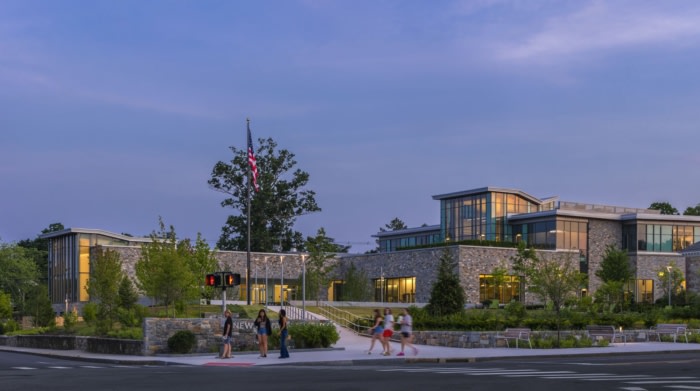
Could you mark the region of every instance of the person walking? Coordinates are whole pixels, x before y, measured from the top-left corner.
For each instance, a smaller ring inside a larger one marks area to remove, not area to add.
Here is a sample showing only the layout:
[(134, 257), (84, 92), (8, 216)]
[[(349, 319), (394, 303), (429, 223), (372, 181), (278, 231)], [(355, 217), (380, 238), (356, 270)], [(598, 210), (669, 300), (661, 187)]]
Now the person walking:
[(254, 322), (254, 324), (257, 330), (257, 336), (260, 354), (260, 358), (266, 358), (268, 349), (268, 337), (271, 333), (271, 323), (264, 309), (260, 309), (258, 316)]
[(370, 328), (371, 338), (371, 344), (367, 354), (371, 354), (374, 347), (376, 341), (379, 340), (381, 345), (383, 345), (382, 337), (384, 328), (383, 327), (383, 318), (380, 313), (380, 309), (374, 309), (374, 325)]
[(287, 344), (288, 332), (288, 319), (286, 315), (286, 311), (282, 308), (279, 313), (280, 338), (281, 339), (280, 344), (280, 359), (290, 358), (286, 342)]
[(391, 355), (391, 350), (390, 341), (393, 334), (394, 320), (391, 309), (387, 307), (384, 310), (384, 320), (382, 337), (383, 355), (387, 356)]
[(231, 316), (231, 313), (227, 308), (224, 313), (226, 317), (224, 324), (222, 336), (223, 344), (223, 350), (221, 356), (218, 357), (222, 359), (227, 359), (232, 357), (231, 354), (231, 350), (232, 328), (233, 324)]
[(413, 345), (412, 320), (412, 318), (407, 308), (403, 308), (403, 314), (400, 318), (399, 324), (400, 322), (401, 344), (401, 350), (396, 356), (405, 356), (404, 350), (407, 345), (412, 348), (414, 357), (418, 353), (418, 349)]

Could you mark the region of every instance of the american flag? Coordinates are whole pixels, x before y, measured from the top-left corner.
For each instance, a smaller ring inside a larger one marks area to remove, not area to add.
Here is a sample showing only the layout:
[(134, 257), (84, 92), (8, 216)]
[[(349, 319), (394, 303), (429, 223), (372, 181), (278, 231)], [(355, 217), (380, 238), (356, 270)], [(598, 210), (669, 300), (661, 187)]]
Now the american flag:
[(260, 190), (257, 182), (258, 176), (258, 172), (257, 168), (256, 159), (254, 153), (251, 134), (248, 122), (247, 130), (248, 158), (248, 162), (250, 166), (252, 174), (253, 181), (253, 185), (256, 192)]

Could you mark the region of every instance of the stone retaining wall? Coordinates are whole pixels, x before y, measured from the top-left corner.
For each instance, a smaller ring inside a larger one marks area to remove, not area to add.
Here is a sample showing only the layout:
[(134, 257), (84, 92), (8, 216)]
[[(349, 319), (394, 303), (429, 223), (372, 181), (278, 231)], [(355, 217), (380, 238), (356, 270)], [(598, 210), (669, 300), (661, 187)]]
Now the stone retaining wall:
[[(147, 355), (170, 353), (167, 344), (168, 339), (177, 332), (183, 330), (190, 330), (196, 335), (196, 343), (192, 353), (209, 353), (218, 352), (222, 345), (223, 317), (214, 317), (210, 318), (187, 318), (179, 319), (157, 318), (145, 318), (143, 334), (144, 335), (143, 354)], [(233, 320), (233, 332), (232, 351), (242, 351), (257, 350), (255, 332), (253, 320)]]
[(92, 353), (111, 354), (134, 355), (141, 355), (143, 350), (143, 342), (138, 340), (129, 340), (108, 338), (76, 336), (29, 335), (25, 336), (0, 336), (0, 345), (4, 346), (59, 350), (78, 350)]

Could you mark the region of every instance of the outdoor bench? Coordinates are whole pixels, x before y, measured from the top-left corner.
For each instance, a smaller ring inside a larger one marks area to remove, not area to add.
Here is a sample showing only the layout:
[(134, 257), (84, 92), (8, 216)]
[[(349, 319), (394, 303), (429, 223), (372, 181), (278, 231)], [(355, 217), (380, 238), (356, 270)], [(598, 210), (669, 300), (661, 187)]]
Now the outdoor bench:
[(532, 346), (530, 338), (531, 330), (530, 328), (506, 328), (505, 331), (497, 333), (495, 339), (504, 339), (508, 348), (510, 347), (509, 343), (510, 339), (515, 341), (516, 348), (519, 348), (519, 341), (527, 341), (529, 345), (530, 349), (532, 349)]
[(610, 325), (588, 325), (587, 330), (588, 336), (592, 339), (597, 339), (598, 337), (606, 339), (609, 339), (611, 343), (615, 342), (616, 338), (621, 339), (626, 345), (626, 335), (623, 333), (617, 332), (614, 326)]
[(652, 335), (656, 335), (658, 341), (661, 341), (661, 335), (668, 335), (673, 337), (673, 342), (675, 343), (678, 337), (682, 335), (685, 339), (685, 342), (688, 343), (687, 328), (687, 324), (659, 324), (651, 328), (649, 334)]

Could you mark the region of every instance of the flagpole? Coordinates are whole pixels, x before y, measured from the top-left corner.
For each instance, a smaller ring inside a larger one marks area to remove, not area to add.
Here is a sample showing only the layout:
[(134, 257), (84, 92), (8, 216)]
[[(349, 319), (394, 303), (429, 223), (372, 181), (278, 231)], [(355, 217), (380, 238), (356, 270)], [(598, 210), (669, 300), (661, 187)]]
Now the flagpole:
[[(251, 258), (251, 189), (251, 175), (252, 168), (248, 164), (247, 185), (247, 245), (246, 278), (246, 289), (247, 305), (251, 305), (251, 289), (250, 280)], [(249, 127), (250, 119), (246, 117), (247, 125), (247, 138), (249, 134), (250, 136), (250, 131)], [(248, 145), (248, 138), (246, 142)]]

